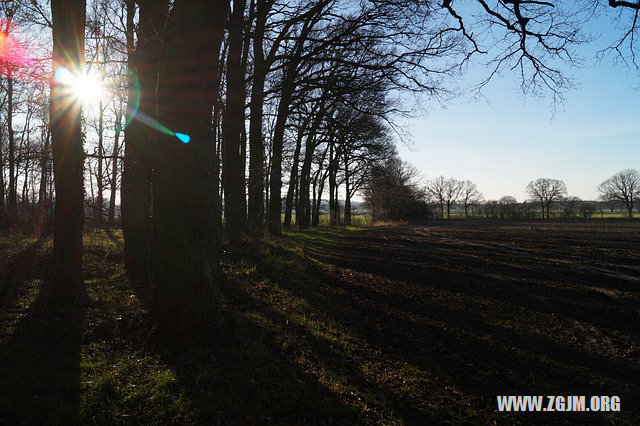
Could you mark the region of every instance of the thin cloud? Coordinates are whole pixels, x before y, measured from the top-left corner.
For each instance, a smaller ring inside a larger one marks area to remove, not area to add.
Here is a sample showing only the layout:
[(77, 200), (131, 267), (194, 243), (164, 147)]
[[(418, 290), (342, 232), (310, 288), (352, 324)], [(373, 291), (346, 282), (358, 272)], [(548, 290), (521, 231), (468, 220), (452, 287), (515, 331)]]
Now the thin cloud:
[(530, 151), (514, 150), (500, 150), (499, 153), (515, 154), (519, 155), (536, 156), (540, 155), (539, 153)]

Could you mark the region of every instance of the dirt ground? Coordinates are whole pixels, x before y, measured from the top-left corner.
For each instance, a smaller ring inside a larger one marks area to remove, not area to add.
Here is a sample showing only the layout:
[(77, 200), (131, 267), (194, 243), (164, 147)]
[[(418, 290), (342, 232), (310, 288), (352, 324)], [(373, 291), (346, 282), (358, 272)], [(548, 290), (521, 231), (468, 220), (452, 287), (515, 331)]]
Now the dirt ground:
[[(362, 424), (549, 424), (640, 424), (640, 221), (612, 220), (491, 221), (451, 220), (412, 226), (353, 228), (321, 228), (247, 243), (239, 248), (221, 250), (222, 311), (219, 323), (179, 344), (160, 335), (125, 272), (122, 233), (91, 230), (85, 238), (85, 284), (92, 303), (73, 311), (48, 309), (37, 303), (47, 276), (52, 241), (0, 239), (0, 423), (174, 424), (302, 424), (317, 423)], [(616, 396), (621, 398), (621, 412), (498, 413), (496, 395)]]
[[(419, 419), (422, 413), (428, 413), (445, 388), (455, 412), (465, 405), (496, 420), (581, 421), (639, 421), (640, 387), (640, 221), (558, 221), (515, 222), (483, 221), (442, 221), (424, 226), (372, 228), (351, 233), (340, 241), (320, 242), (308, 241), (304, 251), (326, 265), (335, 277), (333, 285), (342, 287), (350, 297), (335, 297), (330, 304), (343, 312), (344, 321), (360, 327), (360, 333), (387, 354), (405, 360), (430, 377), (422, 382), (424, 400), (409, 402), (408, 418)], [(525, 417), (496, 414), (496, 395), (586, 395), (617, 395), (621, 397), (622, 412), (616, 416), (610, 414), (544, 413)]]

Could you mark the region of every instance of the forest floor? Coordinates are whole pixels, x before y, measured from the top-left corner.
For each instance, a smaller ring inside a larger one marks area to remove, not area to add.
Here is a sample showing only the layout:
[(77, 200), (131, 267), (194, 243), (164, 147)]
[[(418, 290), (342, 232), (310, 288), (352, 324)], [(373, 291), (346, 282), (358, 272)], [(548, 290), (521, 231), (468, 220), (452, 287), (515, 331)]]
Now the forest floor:
[[(121, 232), (89, 231), (85, 243), (85, 283), (91, 300), (88, 306), (62, 310), (39, 304), (52, 242), (4, 234), (0, 238), (0, 423), (353, 423), (603, 423), (640, 424), (640, 222), (623, 220), (495, 222), (451, 220), (412, 227), (322, 228), (246, 245), (245, 249), (222, 253), (223, 311), (219, 325), (179, 343), (161, 337), (127, 277), (123, 263), (123, 246)], [(586, 395), (620, 395), (621, 412), (497, 413), (496, 395)]]

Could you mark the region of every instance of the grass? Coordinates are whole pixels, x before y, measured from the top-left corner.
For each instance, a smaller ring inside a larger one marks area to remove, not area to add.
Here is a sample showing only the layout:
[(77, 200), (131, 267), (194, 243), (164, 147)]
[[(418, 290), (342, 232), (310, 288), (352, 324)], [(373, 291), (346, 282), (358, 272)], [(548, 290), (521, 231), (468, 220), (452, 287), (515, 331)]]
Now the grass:
[[(243, 423), (374, 423), (381, 424), (522, 422), (533, 417), (497, 416), (494, 405), (496, 389), (508, 389), (512, 394), (532, 392), (578, 392), (588, 388), (584, 383), (603, 383), (626, 384), (620, 377), (610, 382), (618, 358), (607, 358), (608, 345), (623, 347), (619, 340), (601, 347), (572, 330), (582, 323), (583, 307), (573, 312), (561, 296), (553, 302), (565, 308), (566, 335), (556, 336), (554, 327), (565, 319), (517, 288), (503, 285), (511, 278), (494, 278), (500, 270), (490, 267), (490, 277), (480, 277), (463, 267), (479, 261), (477, 248), (442, 239), (437, 233), (455, 232), (442, 228), (430, 236), (397, 228), (319, 228), (304, 232), (294, 231), (235, 249), (223, 248), (221, 256), (222, 316), (218, 327), (198, 331), (179, 344), (162, 336), (126, 275), (121, 231), (91, 230), (85, 237), (85, 284), (91, 301), (87, 306), (70, 310), (44, 308), (39, 297), (46, 280), (52, 241), (0, 234), (0, 274), (8, 284), (0, 295), (0, 423), (182, 424)], [(577, 301), (575, 289), (555, 288), (555, 280), (543, 274), (531, 277), (550, 286), (529, 283), (529, 292), (552, 289)], [(596, 299), (585, 323), (590, 329), (613, 314), (598, 312), (616, 301)], [(634, 423), (632, 413), (618, 413), (607, 422)], [(613, 306), (633, 320), (635, 313)], [(513, 278), (524, 274), (502, 271)], [(485, 236), (485, 227), (473, 230)], [(469, 228), (460, 229), (466, 239)], [(524, 235), (533, 236), (526, 225)]]
[[(85, 238), (85, 283), (92, 302), (87, 308), (71, 313), (42, 308), (37, 304), (38, 294), (46, 277), (50, 240), (39, 243), (38, 255), (28, 260), (30, 276), (13, 283), (22, 290), (2, 299), (0, 337), (0, 421), (68, 423), (207, 423), (215, 421), (248, 422), (355, 421), (363, 415), (379, 420), (394, 422), (390, 411), (371, 411), (377, 396), (365, 393), (345, 375), (335, 370), (336, 365), (349, 367), (362, 342), (309, 303), (305, 293), (322, 297), (317, 288), (317, 265), (303, 255), (304, 245), (290, 238), (271, 240), (241, 252), (224, 252), (222, 258), (224, 301), (222, 322), (219, 329), (203, 332), (177, 348), (158, 334), (149, 315), (130, 284), (124, 269), (121, 232), (92, 231)], [(2, 238), (6, 262), (2, 270), (9, 270), (13, 261), (21, 268), (27, 267), (17, 258), (36, 240), (23, 238), (18, 246), (8, 244), (13, 237)], [(339, 231), (320, 231), (308, 234), (310, 238), (329, 242)], [(366, 363), (358, 366), (366, 374), (376, 367)]]
[[(359, 214), (353, 213), (351, 221), (353, 227), (363, 227), (372, 225), (371, 218), (369, 214)], [(325, 227), (330, 225), (330, 217), (329, 213), (321, 213), (319, 217), (319, 226)], [(295, 227), (296, 214), (295, 216), (295, 212), (292, 216), (292, 223)], [(341, 215), (340, 220), (343, 221), (344, 219), (344, 215)], [(284, 213), (281, 218), (284, 219)]]

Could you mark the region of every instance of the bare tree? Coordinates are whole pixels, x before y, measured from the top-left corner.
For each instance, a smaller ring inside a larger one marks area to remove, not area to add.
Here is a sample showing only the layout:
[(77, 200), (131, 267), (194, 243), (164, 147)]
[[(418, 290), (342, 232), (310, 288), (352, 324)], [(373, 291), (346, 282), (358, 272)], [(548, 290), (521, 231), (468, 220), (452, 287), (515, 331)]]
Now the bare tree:
[(213, 104), (216, 96), (213, 78), (217, 62), (213, 53), (219, 50), (223, 36), (228, 4), (225, 0), (209, 1), (175, 0), (166, 24), (162, 46), (159, 52), (157, 90), (158, 120), (168, 128), (188, 134), (191, 139), (183, 143), (173, 135), (160, 132), (156, 133), (155, 160), (152, 178), (153, 196), (152, 234), (153, 238), (152, 279), (156, 309), (161, 325), (170, 332), (183, 335), (215, 318), (219, 304), (218, 251), (219, 232), (215, 222), (216, 196), (212, 159), (216, 156), (213, 131)]
[(583, 202), (579, 197), (575, 196), (570, 196), (564, 198), (561, 202), (563, 209), (563, 215), (565, 219), (574, 218), (579, 215), (580, 208)]
[(463, 9), (459, 6), (463, 3), (446, 0), (441, 5), (457, 23), (457, 29), (469, 43), (468, 57), (478, 54), (491, 54), (488, 64), (488, 74), (479, 85), (479, 89), (504, 70), (513, 70), (518, 77), (522, 92), (540, 96), (547, 93), (552, 95), (554, 104), (561, 103), (565, 91), (576, 86), (575, 82), (564, 70), (567, 64), (574, 67), (582, 64), (582, 59), (576, 50), (579, 45), (591, 40), (583, 31), (583, 26), (593, 15), (593, 8), (586, 4), (578, 4), (574, 2), (516, 0), (491, 2), (484, 0), (477, 0)]
[(640, 171), (633, 169), (626, 169), (617, 173), (602, 183), (598, 187), (598, 191), (602, 193), (603, 197), (610, 200), (615, 199), (624, 205), (627, 211), (629, 219), (633, 217), (633, 212), (634, 206), (640, 196)]
[[(61, 82), (53, 77), (51, 91), (51, 116), (50, 120), (56, 194), (54, 228), (52, 298), (68, 302), (76, 302), (83, 297), (82, 276), (82, 244), (84, 218), (83, 143), (81, 127), (81, 102), (76, 96), (70, 95)], [(84, 72), (84, 34), (86, 14), (86, 0), (52, 0), (51, 5), (53, 24), (53, 75), (65, 68), (70, 72)]]
[(440, 176), (427, 181), (425, 189), (427, 194), (431, 198), (439, 205), (440, 211), (440, 218), (444, 218), (444, 211), (446, 200), (446, 191), (447, 181), (444, 176)]
[[(121, 194), (122, 224), (125, 243), (125, 253), (128, 270), (137, 278), (148, 279), (150, 270), (151, 223), (152, 201), (151, 185), (153, 161), (153, 149), (155, 130), (137, 119), (131, 119), (139, 116), (156, 117), (156, 91), (158, 67), (158, 53), (161, 43), (161, 32), (165, 24), (169, 4), (168, 0), (157, 1), (147, 0), (126, 0), (126, 24), (129, 77), (129, 91), (127, 105), (127, 120), (131, 123), (126, 127), (124, 136), (125, 152)], [(137, 38), (137, 43), (134, 48), (134, 22), (136, 2), (139, 6)]]
[(447, 219), (450, 219), (451, 208), (453, 204), (455, 204), (462, 193), (464, 182), (457, 180), (454, 178), (448, 178), (444, 183), (444, 200), (446, 205), (447, 215)]
[(550, 216), (550, 209), (553, 203), (561, 200), (563, 196), (565, 196), (567, 192), (566, 184), (561, 180), (546, 178), (541, 178), (530, 182), (527, 186), (526, 190), (531, 199), (539, 203), (542, 209), (543, 218), (545, 214), (548, 219)]
[(620, 206), (620, 203), (618, 199), (614, 197), (611, 193), (601, 193), (599, 197), (598, 197), (602, 204), (600, 205), (603, 205), (610, 210), (610, 213), (613, 214), (616, 208)]
[(483, 196), (478, 189), (476, 184), (469, 180), (465, 180), (462, 185), (461, 195), (460, 197), (463, 204), (466, 219), (468, 216), (469, 208), (482, 202)]
[(500, 219), (516, 219), (518, 203), (515, 197), (511, 196), (503, 196), (498, 200), (498, 204), (499, 214)]
[(373, 222), (392, 220), (424, 220), (430, 215), (425, 201), (426, 193), (417, 184), (419, 174), (415, 168), (393, 155), (373, 166), (364, 186), (363, 193), (365, 200), (371, 210)]
[(245, 99), (246, 95), (245, 82), (245, 70), (242, 59), (244, 23), (244, 15), (246, 7), (246, 0), (234, 0), (233, 7), (228, 23), (228, 49), (226, 73), (227, 90), (226, 95), (226, 103), (223, 115), (223, 163), (222, 176), (224, 184), (224, 205), (225, 227), (229, 238), (234, 241), (244, 234), (247, 222), (244, 170), (244, 159), (242, 155), (243, 135), (245, 124)]

